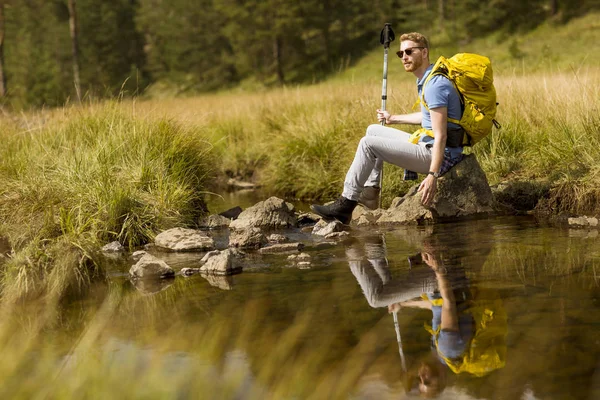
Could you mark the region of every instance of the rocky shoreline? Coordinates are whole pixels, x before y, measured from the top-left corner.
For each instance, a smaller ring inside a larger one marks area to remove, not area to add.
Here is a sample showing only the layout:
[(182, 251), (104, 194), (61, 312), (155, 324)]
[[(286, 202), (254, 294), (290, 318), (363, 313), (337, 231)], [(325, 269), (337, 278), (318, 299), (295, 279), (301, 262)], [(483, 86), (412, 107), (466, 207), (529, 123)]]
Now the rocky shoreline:
[[(344, 225), (338, 221), (326, 221), (311, 213), (298, 213), (292, 204), (275, 196), (242, 210), (239, 206), (219, 214), (210, 215), (199, 222), (199, 229), (173, 228), (158, 234), (153, 243), (147, 246), (147, 251), (138, 251), (131, 256), (136, 262), (129, 271), (130, 278), (136, 287), (148, 288), (152, 280), (163, 280), (177, 275), (186, 276), (201, 274), (214, 286), (229, 290), (231, 286), (228, 276), (243, 272), (245, 260), (249, 254), (287, 254), (290, 265), (300, 268), (311, 268), (311, 251), (333, 246), (352, 238), (351, 230), (376, 227), (380, 228), (401, 225), (422, 225), (473, 218), (483, 218), (506, 214), (515, 214), (515, 206), (508, 207), (506, 191), (510, 186), (491, 189), (475, 157), (471, 155), (439, 179), (437, 194), (431, 207), (424, 207), (417, 192), (418, 184), (411, 188), (407, 194), (394, 200), (388, 209), (370, 210), (359, 205), (354, 212), (350, 225)], [(153, 249), (165, 252), (186, 252), (205, 253), (197, 268), (184, 268), (177, 272), (164, 261), (150, 253)], [(597, 232), (599, 225), (598, 218), (581, 216), (564, 218), (561, 222), (571, 227), (592, 229)], [(122, 254), (126, 251), (117, 241), (102, 248), (103, 253)], [(522, 209), (531, 207), (535, 199), (529, 198), (517, 204)], [(226, 237), (224, 243), (217, 244), (213, 236)], [(303, 236), (303, 240), (297, 240), (299, 231)]]

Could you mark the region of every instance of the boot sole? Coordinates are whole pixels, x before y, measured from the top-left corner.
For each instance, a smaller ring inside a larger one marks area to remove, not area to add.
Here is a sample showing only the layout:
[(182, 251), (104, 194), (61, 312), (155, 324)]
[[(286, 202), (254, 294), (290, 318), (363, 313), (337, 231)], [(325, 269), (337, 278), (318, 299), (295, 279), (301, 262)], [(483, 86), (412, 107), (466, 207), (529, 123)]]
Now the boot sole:
[(310, 208), (312, 211), (318, 215), (323, 219), (327, 221), (332, 221), (336, 220), (340, 222), (345, 225), (348, 225), (350, 221), (346, 222), (343, 221), (338, 218), (325, 215), (321, 213), (312, 206), (314, 205), (311, 205)]
[(368, 209), (374, 211), (372, 210), (377, 210), (379, 208), (378, 205), (373, 208), (363, 202), (359, 201), (358, 200), (358, 204), (359, 204)]

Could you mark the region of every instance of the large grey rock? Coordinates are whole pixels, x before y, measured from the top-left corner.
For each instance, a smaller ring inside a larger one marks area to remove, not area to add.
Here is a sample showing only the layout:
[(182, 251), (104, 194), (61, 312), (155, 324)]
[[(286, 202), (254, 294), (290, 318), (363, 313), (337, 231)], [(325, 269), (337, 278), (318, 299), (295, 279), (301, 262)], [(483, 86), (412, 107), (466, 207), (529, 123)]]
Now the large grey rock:
[(231, 222), (231, 219), (221, 215), (216, 214), (203, 218), (199, 222), (199, 226), (202, 228), (213, 229), (217, 229), (224, 228), (228, 227)]
[(221, 275), (229, 275), (241, 272), (242, 268), (236, 255), (237, 253), (229, 249), (227, 249), (214, 256), (210, 257), (206, 263), (200, 268), (200, 272), (204, 274)]
[(492, 192), (495, 202), (495, 208), (499, 211), (511, 214), (516, 214), (525, 213), (535, 209), (540, 201), (547, 198), (549, 194), (551, 185), (545, 181), (528, 181), (513, 180), (500, 183), (490, 188)]
[(201, 260), (201, 263), (206, 263), (210, 257), (220, 254), (220, 251), (218, 250), (214, 250), (205, 254)]
[(272, 197), (264, 201), (258, 203), (253, 206), (248, 208), (241, 213), (236, 220), (232, 221), (229, 227), (234, 230), (243, 230), (251, 227), (266, 228), (286, 228), (296, 226), (297, 221), (294, 211), (294, 206), (277, 197)]
[(359, 204), (355, 209), (352, 215), (352, 224), (361, 227), (373, 225), (376, 225), (377, 221), (385, 210), (382, 209), (370, 210), (364, 207)]
[(250, 227), (245, 229), (236, 231), (231, 231), (229, 239), (229, 247), (248, 248), (259, 248), (268, 242), (267, 238), (260, 228), (254, 227)]
[(436, 222), (442, 220), (487, 215), (493, 213), (493, 196), (484, 172), (479, 165), (474, 155), (467, 155), (464, 160), (459, 163), (438, 180), (436, 193), (432, 205), (428, 207), (424, 207), (421, 202), (421, 193), (417, 192), (419, 184), (412, 187), (404, 197), (394, 199), (390, 208), (382, 213), (381, 217), (377, 220), (377, 224), (383, 225), (392, 224), (419, 224)]
[(203, 231), (183, 228), (172, 228), (157, 235), (155, 239), (155, 245), (159, 247), (174, 251), (202, 251), (211, 250), (215, 248), (214, 240)]
[(139, 251), (135, 251), (132, 255), (132, 259), (137, 262), (138, 261), (146, 254), (147, 254), (147, 252), (143, 250), (137, 250)]
[(149, 254), (144, 254), (137, 263), (130, 268), (129, 273), (132, 278), (137, 279), (154, 279), (171, 277), (175, 275), (174, 270), (163, 261)]

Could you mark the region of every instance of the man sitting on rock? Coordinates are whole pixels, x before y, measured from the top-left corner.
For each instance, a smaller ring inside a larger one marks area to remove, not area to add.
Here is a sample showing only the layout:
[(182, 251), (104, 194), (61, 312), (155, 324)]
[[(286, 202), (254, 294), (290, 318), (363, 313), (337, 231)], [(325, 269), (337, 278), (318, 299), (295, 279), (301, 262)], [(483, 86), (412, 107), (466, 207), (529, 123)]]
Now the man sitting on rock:
[(419, 96), (423, 95), (428, 108), (421, 104), (421, 111), (409, 114), (393, 115), (386, 111), (377, 110), (378, 120), (390, 124), (420, 124), (421, 128), (412, 135), (397, 129), (375, 124), (369, 126), (364, 137), (360, 140), (354, 159), (347, 173), (342, 194), (335, 202), (329, 205), (312, 205), (311, 209), (325, 219), (337, 219), (346, 225), (350, 222), (352, 213), (358, 202), (373, 210), (379, 205), (380, 181), (384, 161), (406, 168), (405, 179), (416, 180), (416, 173), (428, 174), (417, 189), (422, 193), (422, 203), (426, 206), (430, 205), (436, 192), (436, 180), (462, 159), (462, 145), (463, 129), (458, 125), (448, 122), (448, 118), (460, 120), (463, 112), (459, 95), (452, 82), (442, 75), (433, 76), (423, 88), (433, 66), (429, 60), (429, 43), (424, 35), (414, 32), (401, 35), (400, 50), (396, 53), (402, 60), (405, 71), (413, 73), (417, 78), (417, 85)]

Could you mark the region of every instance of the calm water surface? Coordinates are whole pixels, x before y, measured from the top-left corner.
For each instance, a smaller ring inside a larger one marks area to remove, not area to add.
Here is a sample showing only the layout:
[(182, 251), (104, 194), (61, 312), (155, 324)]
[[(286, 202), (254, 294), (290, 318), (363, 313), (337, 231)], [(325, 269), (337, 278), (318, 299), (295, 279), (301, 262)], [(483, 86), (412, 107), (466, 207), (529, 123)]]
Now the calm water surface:
[[(578, 231), (540, 226), (530, 218), (502, 218), (425, 227), (398, 228), (391, 230), (353, 229), (351, 238), (325, 250), (314, 250), (311, 235), (296, 231), (293, 238), (306, 242), (312, 265), (298, 269), (285, 255), (250, 255), (244, 261), (244, 273), (227, 278), (181, 277), (159, 283), (131, 284), (126, 274), (132, 260), (107, 260), (111, 280), (95, 286), (85, 298), (76, 298), (49, 317), (35, 307), (16, 310), (10, 315), (10, 330), (3, 329), (3, 343), (18, 343), (32, 331), (37, 337), (20, 353), (15, 350), (15, 366), (5, 367), (1, 398), (152, 398), (402, 399), (420, 397), (419, 391), (427, 390), (445, 399), (600, 399), (600, 242), (597, 231)], [(158, 254), (176, 269), (198, 265), (202, 254)], [(475, 373), (453, 371), (449, 364)]]

